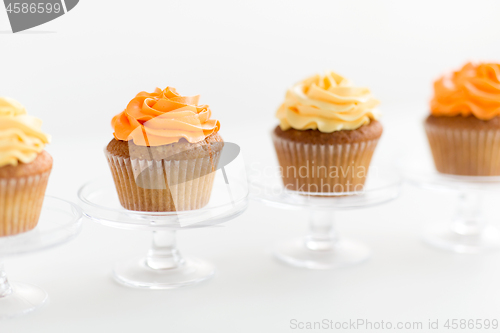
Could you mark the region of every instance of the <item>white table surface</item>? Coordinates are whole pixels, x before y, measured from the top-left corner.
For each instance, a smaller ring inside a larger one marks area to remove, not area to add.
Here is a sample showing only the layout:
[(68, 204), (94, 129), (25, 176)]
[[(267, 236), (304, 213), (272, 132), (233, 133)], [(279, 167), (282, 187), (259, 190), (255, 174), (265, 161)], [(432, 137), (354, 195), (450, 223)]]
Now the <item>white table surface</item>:
[[(209, 104), (222, 125), (221, 133), (226, 140), (239, 143), (248, 163), (258, 161), (263, 149), (272, 149), (268, 131), (276, 123), (273, 114), (283, 99), (287, 87), (311, 74), (332, 68), (362, 86), (368, 86), (381, 101), (385, 131), (376, 154), (386, 162), (403, 151), (410, 152), (426, 145), (420, 123), (427, 111), (434, 78), (471, 60), (498, 60), (500, 48), (498, 41), (500, 1), (421, 1), (413, 3), (397, 1), (264, 1), (238, 2), (230, 1), (84, 0), (64, 16), (25, 33), (11, 34), (5, 11), (0, 10), (0, 93), (20, 100), (30, 113), (44, 119), (44, 129), (54, 137), (47, 149), (56, 160), (47, 193), (77, 202), (76, 191), (86, 181), (109, 172), (101, 150), (111, 138), (110, 120), (139, 91), (172, 85), (185, 95), (201, 94), (201, 102)], [(302, 322), (326, 320), (417, 321), (459, 319), (500, 319), (500, 253), (481, 255), (459, 255), (436, 250), (423, 245), (420, 238), (424, 225), (450, 219), (456, 199), (451, 194), (436, 193), (405, 186), (401, 198), (387, 205), (356, 211), (337, 212), (338, 228), (342, 235), (365, 242), (373, 251), (373, 259), (361, 265), (332, 271), (312, 271), (290, 268), (273, 260), (270, 251), (276, 241), (305, 234), (307, 213), (274, 209), (253, 201), (245, 214), (219, 228), (179, 232), (180, 251), (214, 262), (218, 274), (211, 280), (193, 287), (167, 291), (149, 291), (126, 288), (115, 283), (110, 276), (112, 265), (120, 259), (146, 252), (150, 241), (149, 233), (111, 229), (86, 220), (81, 234), (75, 241), (51, 250), (5, 261), (10, 280), (36, 284), (49, 292), (50, 304), (39, 311), (17, 319), (0, 321), (0, 333), (177, 332), (289, 332), (292, 318)], [(498, 226), (498, 198), (492, 195), (485, 197), (485, 214)]]
[[(500, 253), (480, 255), (458, 255), (426, 247), (420, 240), (423, 225), (449, 219), (455, 204), (453, 195), (427, 191), (405, 186), (399, 199), (386, 205), (355, 211), (336, 212), (338, 230), (342, 235), (362, 241), (373, 249), (373, 257), (369, 262), (348, 268), (329, 271), (310, 271), (284, 266), (273, 259), (270, 250), (276, 241), (302, 235), (306, 231), (307, 212), (281, 210), (267, 207), (257, 202), (251, 202), (247, 212), (222, 227), (179, 232), (179, 245), (182, 252), (204, 258), (217, 266), (217, 274), (212, 280), (192, 287), (166, 291), (137, 290), (121, 286), (113, 281), (110, 274), (112, 266), (117, 259), (145, 253), (150, 241), (150, 233), (113, 229), (85, 220), (81, 235), (70, 243), (48, 251), (7, 260), (7, 269), (11, 280), (33, 283), (44, 288), (50, 294), (50, 304), (35, 313), (19, 318), (0, 322), (0, 332), (88, 332), (94, 329), (104, 332), (289, 332), (291, 319), (306, 322), (326, 319), (339, 321), (363, 319), (373, 321), (407, 322), (454, 319), (497, 319), (500, 304), (499, 269)], [(48, 193), (76, 200), (76, 190), (84, 181), (108, 172), (102, 153), (102, 141), (94, 140), (82, 145), (70, 142), (52, 144), (50, 151), (57, 158)], [(425, 145), (424, 137), (414, 133), (420, 132), (417, 122), (405, 129), (396, 116), (385, 120), (386, 132), (377, 152), (381, 156), (404, 132), (412, 136), (412, 144)], [(253, 146), (244, 138), (241, 142), (247, 162), (257, 160), (263, 144), (272, 149), (267, 137), (262, 136)], [(486, 197), (485, 212), (494, 223), (498, 225), (498, 212), (494, 197)], [(80, 164), (74, 162), (80, 158), (85, 160)]]

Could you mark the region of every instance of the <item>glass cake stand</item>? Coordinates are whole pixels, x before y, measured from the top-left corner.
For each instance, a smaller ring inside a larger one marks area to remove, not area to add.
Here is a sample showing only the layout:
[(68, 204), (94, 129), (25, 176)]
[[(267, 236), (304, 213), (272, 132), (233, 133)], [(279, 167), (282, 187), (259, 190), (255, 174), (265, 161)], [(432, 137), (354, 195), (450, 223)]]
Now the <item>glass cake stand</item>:
[(45, 305), (48, 301), (48, 295), (44, 290), (30, 284), (14, 282), (9, 282), (2, 263), (5, 258), (42, 251), (62, 244), (71, 240), (76, 237), (81, 229), (81, 222), (82, 214), (80, 208), (73, 204), (64, 200), (49, 196), (45, 196), (42, 210), (37, 227), (30, 231), (12, 236), (0, 237), (0, 318), (9, 318), (19, 316), (35, 310)]
[(364, 189), (358, 192), (330, 193), (311, 193), (290, 191), (284, 188), (277, 166), (273, 172), (271, 167), (266, 167), (267, 171), (262, 168), (252, 167), (253, 172), (250, 176), (250, 191), (253, 198), (269, 206), (288, 210), (305, 209), (309, 211), (309, 233), (304, 237), (277, 244), (273, 252), (277, 259), (291, 266), (312, 269), (333, 269), (360, 263), (368, 259), (371, 255), (370, 249), (361, 243), (340, 237), (334, 229), (334, 212), (340, 210), (354, 210), (383, 204), (396, 199), (399, 195), (401, 187), (401, 180), (397, 173), (385, 171), (376, 167), (371, 168)]
[(500, 176), (461, 176), (442, 174), (435, 170), (434, 165), (430, 151), (421, 151), (402, 158), (400, 164), (401, 173), (407, 182), (420, 188), (454, 194), (459, 197), (455, 210), (449, 221), (440, 222), (436, 221), (425, 230), (423, 237), (424, 242), (433, 246), (458, 253), (479, 253), (500, 249), (500, 231), (483, 217), (481, 204), (485, 195), (491, 196), (500, 194)]
[(80, 189), (78, 194), (84, 211), (84, 215), (94, 221), (107, 226), (124, 229), (148, 231), (152, 232), (153, 238), (151, 247), (145, 256), (126, 259), (117, 263), (113, 270), (113, 276), (115, 280), (124, 285), (131, 287), (150, 289), (170, 289), (195, 284), (208, 279), (214, 275), (215, 270), (212, 264), (199, 259), (182, 256), (177, 248), (175, 237), (177, 231), (182, 230), (209, 227), (217, 225), (235, 218), (244, 212), (248, 204), (248, 187), (245, 174), (243, 169), (235, 167), (230, 171), (231, 166), (226, 166), (225, 170), (217, 169), (210, 201), (207, 206), (197, 210), (170, 212), (146, 212), (125, 210), (120, 204), (111, 175), (94, 180), (86, 184)]

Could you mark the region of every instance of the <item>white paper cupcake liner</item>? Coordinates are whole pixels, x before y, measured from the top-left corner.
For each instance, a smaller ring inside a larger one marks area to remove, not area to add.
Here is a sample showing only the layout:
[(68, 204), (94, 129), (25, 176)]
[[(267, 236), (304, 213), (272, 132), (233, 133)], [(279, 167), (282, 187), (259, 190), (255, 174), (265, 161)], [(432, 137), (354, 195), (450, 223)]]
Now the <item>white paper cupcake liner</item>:
[(42, 208), (45, 192), (50, 174), (50, 171), (44, 173), (32, 176), (7, 179), (0, 179), (0, 236), (4, 236), (13, 235), (31, 230), (36, 227)]
[(313, 144), (296, 142), (278, 137), (273, 132), (273, 140), (281, 168), (283, 182), (286, 189), (303, 192), (335, 193), (361, 191), (365, 182), (371, 160), (378, 141), (377, 139), (354, 143), (325, 145), (321, 144)]
[(157, 212), (168, 211), (181, 211), (198, 209), (203, 207), (209, 202), (216, 170), (220, 156), (220, 152), (202, 158), (183, 160), (148, 160), (124, 158), (105, 151), (108, 162), (111, 169), (121, 205), (126, 209), (138, 211), (153, 211)]
[(431, 149), (436, 168), (439, 172), (448, 174), (476, 176), (496, 176), (500, 175), (500, 130), (457, 129), (434, 125), (425, 123), (425, 129)]

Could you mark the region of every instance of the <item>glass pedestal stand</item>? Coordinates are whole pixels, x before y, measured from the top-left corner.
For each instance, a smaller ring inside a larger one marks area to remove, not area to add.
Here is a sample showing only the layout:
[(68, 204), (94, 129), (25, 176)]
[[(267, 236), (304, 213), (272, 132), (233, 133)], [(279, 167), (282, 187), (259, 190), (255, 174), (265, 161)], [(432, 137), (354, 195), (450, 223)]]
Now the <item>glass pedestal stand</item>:
[(31, 231), (11, 236), (4, 237), (0, 237), (0, 318), (10, 318), (19, 316), (33, 311), (45, 305), (48, 301), (48, 295), (44, 290), (35, 286), (29, 284), (14, 282), (9, 282), (3, 263), (5, 258), (31, 253), (37, 252), (60, 245), (71, 240), (76, 237), (81, 229), (81, 220), (82, 214), (80, 209), (72, 203), (46, 195), (44, 202), (39, 222), (37, 227)]
[(117, 263), (113, 270), (113, 277), (119, 282), (127, 286), (134, 287), (152, 289), (170, 289), (195, 284), (211, 278), (215, 272), (215, 267), (211, 264), (202, 260), (194, 258), (184, 258), (180, 253), (176, 245), (175, 237), (176, 231), (172, 230), (161, 230), (157, 231), (153, 231), (153, 240), (152, 245), (145, 257), (137, 257), (124, 260)]
[(356, 209), (374, 206), (389, 202), (397, 198), (400, 192), (401, 182), (399, 176), (395, 173), (382, 173), (378, 169), (376, 173), (369, 174), (364, 189), (355, 193), (325, 194), (297, 192), (285, 190), (278, 172), (256, 172), (257, 176), (250, 175), (250, 190), (253, 198), (270, 206), (289, 210), (298, 209), (305, 209), (309, 211), (309, 220), (310, 230), (307, 235), (301, 238), (277, 244), (274, 250), (275, 257), (286, 264), (297, 267), (312, 269), (333, 269), (360, 263), (368, 259), (371, 254), (370, 249), (363, 244), (341, 237), (334, 229), (333, 219), (335, 211), (339, 210)]
[(363, 244), (339, 237), (336, 231), (334, 231), (333, 218), (334, 212), (326, 209), (313, 209), (309, 211), (310, 219), (310, 232), (304, 237), (277, 244), (274, 250), (274, 255), (280, 260), (292, 266), (314, 269), (330, 269), (357, 264), (369, 259), (371, 253), (370, 249)]
[(84, 211), (84, 215), (96, 222), (108, 226), (130, 230), (139, 230), (152, 232), (152, 244), (145, 256), (131, 258), (118, 262), (113, 269), (113, 276), (116, 281), (130, 287), (150, 289), (170, 289), (195, 284), (208, 279), (214, 275), (215, 269), (212, 264), (196, 258), (183, 257), (177, 247), (175, 238), (177, 230), (182, 230), (215, 226), (235, 218), (244, 212), (248, 204), (248, 189), (246, 184), (231, 182), (231, 188), (222, 180), (218, 179), (217, 174), (209, 204), (199, 210), (172, 212), (146, 212), (130, 211), (121, 207), (116, 193), (115, 185), (110, 177), (105, 177), (89, 182), (80, 189), (79, 195)]
[(459, 194), (459, 201), (456, 208), (456, 211), (450, 223), (442, 223), (428, 228), (424, 235), (424, 241), (431, 245), (444, 249), (460, 253), (477, 253), (485, 251), (496, 250), (500, 249), (500, 233), (498, 229), (487, 222), (482, 215), (480, 203), (482, 195), (479, 193), (468, 193), (464, 191)]
[(455, 211), (448, 221), (434, 223), (427, 228), (423, 236), (423, 241), (432, 246), (458, 253), (479, 253), (500, 249), (500, 231), (484, 218), (481, 205), (484, 194), (491, 195), (500, 194), (500, 177), (494, 176), (490, 177), (482, 176), (458, 176), (441, 174), (434, 170), (432, 160), (426, 155), (414, 155), (401, 161), (402, 176), (412, 185), (425, 189), (455, 194), (458, 198)]

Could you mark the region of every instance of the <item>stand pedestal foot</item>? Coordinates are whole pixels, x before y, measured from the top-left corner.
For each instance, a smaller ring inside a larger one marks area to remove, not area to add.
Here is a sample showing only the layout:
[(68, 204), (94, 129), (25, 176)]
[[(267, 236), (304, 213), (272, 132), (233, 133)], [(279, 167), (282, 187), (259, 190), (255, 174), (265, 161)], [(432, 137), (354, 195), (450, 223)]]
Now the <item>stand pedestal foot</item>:
[(310, 211), (310, 217), (309, 221), (310, 231), (306, 237), (281, 243), (276, 246), (274, 253), (275, 257), (286, 264), (296, 267), (311, 269), (334, 269), (357, 264), (365, 261), (370, 258), (371, 252), (369, 248), (359, 243), (339, 238), (333, 227), (333, 211), (319, 209)]
[(152, 245), (145, 258), (140, 257), (122, 261), (116, 264), (112, 274), (115, 280), (124, 285), (131, 287), (149, 289), (171, 289), (195, 284), (206, 280), (212, 277), (215, 273), (215, 269), (211, 264), (201, 260), (192, 258), (183, 258), (177, 248), (175, 238), (175, 231), (154, 231)]
[(171, 289), (195, 284), (209, 279), (215, 274), (215, 267), (209, 263), (193, 258), (185, 258), (182, 264), (176, 267), (160, 269), (154, 269), (147, 265), (147, 258), (134, 258), (122, 261), (116, 264), (113, 271), (113, 276), (115, 280), (124, 285), (131, 287), (149, 289)]
[(423, 239), (425, 243), (441, 249), (459, 253), (479, 253), (500, 250), (500, 233), (498, 229), (489, 225), (482, 227), (481, 232), (473, 234), (460, 234), (451, 229), (449, 225), (445, 224), (437, 226), (431, 227), (424, 233)]
[(291, 266), (310, 269), (334, 269), (353, 265), (364, 262), (370, 258), (371, 254), (370, 249), (363, 244), (348, 240), (341, 240), (336, 242), (330, 249), (318, 250), (313, 250), (307, 247), (304, 239), (298, 239), (278, 244), (275, 249), (274, 254), (277, 259)]
[(487, 224), (481, 213), (481, 205), (483, 201), (482, 194), (478, 192), (469, 192), (461, 192), (454, 217), (450, 224), (442, 224), (430, 227), (424, 235), (424, 241), (429, 244), (438, 248), (459, 253), (478, 253), (491, 251), (500, 249), (500, 233), (498, 229), (492, 226)]
[(4, 319), (16, 317), (29, 313), (42, 307), (48, 303), (48, 296), (45, 291), (33, 285), (21, 283), (10, 283), (11, 292), (0, 298), (0, 319)]

